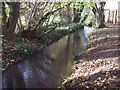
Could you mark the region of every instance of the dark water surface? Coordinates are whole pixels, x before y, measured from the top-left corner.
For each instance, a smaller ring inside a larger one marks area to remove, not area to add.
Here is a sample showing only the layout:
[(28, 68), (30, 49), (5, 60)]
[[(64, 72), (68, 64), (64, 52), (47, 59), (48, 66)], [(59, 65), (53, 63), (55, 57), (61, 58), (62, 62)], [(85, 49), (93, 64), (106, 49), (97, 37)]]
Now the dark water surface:
[(16, 88), (50, 88), (55, 87), (61, 84), (63, 80), (63, 78), (71, 74), (72, 72), (72, 68), (74, 60), (75, 55), (77, 55), (85, 49), (84, 40), (84, 38), (83, 29), (72, 34), (65, 36), (58, 41), (54, 43), (49, 46), (43, 51), (37, 54), (38, 55), (30, 56), (29, 58), (18, 63), (10, 66), (6, 71), (3, 71), (3, 78), (2, 82), (3, 84), (3, 88), (9, 88), (7, 87)]

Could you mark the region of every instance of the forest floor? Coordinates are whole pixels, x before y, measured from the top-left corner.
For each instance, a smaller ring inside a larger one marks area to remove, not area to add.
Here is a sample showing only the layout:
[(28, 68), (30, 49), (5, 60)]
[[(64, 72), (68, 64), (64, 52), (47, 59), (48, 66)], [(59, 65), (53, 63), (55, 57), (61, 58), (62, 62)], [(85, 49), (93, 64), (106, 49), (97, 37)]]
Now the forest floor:
[(120, 27), (116, 26), (114, 27), (112, 26), (110, 27), (98, 29), (93, 29), (89, 36), (90, 40), (90, 42), (85, 51), (79, 55), (79, 58), (77, 62), (74, 66), (74, 70), (69, 80), (68, 80), (63, 83), (63, 87), (66, 88), (77, 88), (75, 89), (83, 88), (81, 89), (90, 88), (107, 88), (116, 90), (118, 88), (120, 89), (120, 53), (120, 37), (119, 33), (120, 31)]
[(11, 65), (20, 61), (26, 57), (30, 56), (28, 55), (33, 55), (39, 51), (43, 48), (42, 44), (40, 44), (36, 41), (38, 40), (29, 40), (25, 38), (17, 37), (10, 39), (12, 38), (7, 37), (3, 37), (2, 40), (2, 50), (3, 50), (0, 54), (2, 57), (2, 68), (0, 69), (5, 70), (6, 70), (6, 68), (10, 65)]

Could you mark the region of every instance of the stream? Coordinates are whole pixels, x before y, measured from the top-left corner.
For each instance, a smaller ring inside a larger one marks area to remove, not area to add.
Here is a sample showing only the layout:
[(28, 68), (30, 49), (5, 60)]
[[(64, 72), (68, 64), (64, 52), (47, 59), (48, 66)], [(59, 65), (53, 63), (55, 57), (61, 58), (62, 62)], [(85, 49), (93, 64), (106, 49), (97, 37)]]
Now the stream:
[(12, 65), (6, 70), (2, 72), (2, 87), (5, 88), (51, 88), (59, 86), (67, 76), (71, 75), (73, 69), (72, 68), (72, 67), (74, 63), (74, 57), (84, 50), (85, 48), (86, 43), (88, 43), (84, 34), (84, 30), (80, 30), (78, 31), (73, 33), (65, 36), (56, 42), (45, 48), (44, 50), (33, 56), (31, 56), (25, 60), (22, 61), (18, 63)]

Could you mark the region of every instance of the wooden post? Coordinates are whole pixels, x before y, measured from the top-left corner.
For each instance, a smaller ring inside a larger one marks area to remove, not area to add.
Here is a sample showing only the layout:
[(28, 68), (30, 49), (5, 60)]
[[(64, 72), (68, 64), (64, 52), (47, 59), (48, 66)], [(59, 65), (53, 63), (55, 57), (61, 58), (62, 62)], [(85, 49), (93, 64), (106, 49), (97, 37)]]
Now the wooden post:
[(110, 9), (108, 15), (107, 23), (110, 23)]
[(117, 24), (120, 25), (120, 0), (118, 3), (118, 7), (117, 18)]
[(114, 24), (116, 24), (117, 20), (117, 10), (115, 10), (115, 15)]

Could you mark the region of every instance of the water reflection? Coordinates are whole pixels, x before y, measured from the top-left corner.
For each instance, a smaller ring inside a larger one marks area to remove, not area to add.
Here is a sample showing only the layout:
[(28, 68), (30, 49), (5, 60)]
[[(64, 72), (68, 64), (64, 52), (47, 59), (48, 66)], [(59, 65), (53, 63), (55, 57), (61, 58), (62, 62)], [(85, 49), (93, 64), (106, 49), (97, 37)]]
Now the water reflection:
[(60, 85), (63, 80), (63, 76), (64, 77), (71, 74), (72, 70), (73, 60), (74, 62), (74, 56), (77, 55), (85, 49), (84, 43), (83, 30), (76, 32), (72, 34), (68, 35), (64, 37), (58, 41), (49, 46), (43, 51), (33, 56), (30, 56), (28, 59), (18, 63), (11, 66), (5, 71), (3, 73), (3, 86), (4, 88), (8, 87), (17, 88), (21, 87), (26, 88), (41, 88), (45, 87), (48, 88), (54, 87), (58, 85)]
[(86, 45), (90, 42), (89, 41), (88, 35), (89, 33), (92, 29), (92, 27), (88, 26), (84, 26), (84, 34), (83, 34), (85, 46)]

